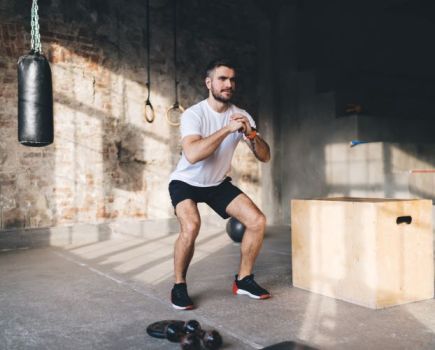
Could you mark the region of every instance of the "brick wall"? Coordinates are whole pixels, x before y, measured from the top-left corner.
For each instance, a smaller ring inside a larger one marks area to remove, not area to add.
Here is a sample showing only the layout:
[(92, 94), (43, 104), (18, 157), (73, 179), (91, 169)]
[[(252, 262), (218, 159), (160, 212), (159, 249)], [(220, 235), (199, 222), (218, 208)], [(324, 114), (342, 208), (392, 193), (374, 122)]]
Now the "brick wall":
[[(165, 120), (166, 109), (174, 103), (174, 75), (171, 1), (151, 1), (151, 99), (156, 111), (156, 121), (151, 124), (143, 120), (144, 102), (147, 95), (146, 82), (146, 59), (144, 31), (146, 14), (143, 1), (130, 1), (127, 7), (123, 1), (78, 1), (48, 0), (39, 2), (39, 10), (43, 49), (51, 64), (53, 79), (55, 125), (55, 143), (47, 147), (35, 148), (24, 147), (17, 142), (17, 92), (16, 63), (18, 58), (29, 50), (30, 1), (19, 2), (0, 0), (0, 229), (60, 226), (77, 222), (98, 222), (117, 219), (153, 219), (173, 217), (166, 181), (180, 157), (179, 129), (169, 125)], [(216, 56), (232, 54), (242, 62), (240, 94), (237, 103), (251, 112), (255, 118), (257, 110), (255, 10), (247, 2), (186, 0), (180, 8), (178, 37), (179, 101), (185, 108), (203, 99), (206, 95), (201, 72), (208, 61)], [(236, 153), (234, 177), (239, 185), (261, 205), (259, 189), (260, 169), (246, 145), (240, 145)]]

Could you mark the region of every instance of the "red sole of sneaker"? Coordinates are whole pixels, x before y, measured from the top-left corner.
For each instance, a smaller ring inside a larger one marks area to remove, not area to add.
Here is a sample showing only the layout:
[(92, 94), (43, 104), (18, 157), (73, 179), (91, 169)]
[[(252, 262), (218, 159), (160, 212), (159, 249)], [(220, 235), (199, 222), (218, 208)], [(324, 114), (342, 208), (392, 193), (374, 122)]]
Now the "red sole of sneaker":
[(173, 308), (177, 310), (193, 310), (194, 308), (193, 304), (192, 306), (182, 307), (177, 306), (173, 304), (172, 303)]
[(251, 294), (242, 290), (242, 293), (239, 293), (239, 290), (236, 284), (237, 283), (233, 283), (232, 291), (234, 295), (247, 295), (254, 299), (267, 299), (271, 297), (271, 294), (267, 294), (261, 295), (258, 297), (254, 297), (250, 295)]

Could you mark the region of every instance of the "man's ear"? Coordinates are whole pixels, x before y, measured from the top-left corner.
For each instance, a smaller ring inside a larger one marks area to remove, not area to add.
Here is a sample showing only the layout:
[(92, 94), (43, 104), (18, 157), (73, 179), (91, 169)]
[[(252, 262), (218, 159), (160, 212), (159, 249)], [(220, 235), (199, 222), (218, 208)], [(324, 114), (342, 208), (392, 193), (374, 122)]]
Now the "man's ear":
[(208, 89), (210, 90), (211, 88), (211, 79), (210, 77), (206, 77), (205, 79), (205, 83)]

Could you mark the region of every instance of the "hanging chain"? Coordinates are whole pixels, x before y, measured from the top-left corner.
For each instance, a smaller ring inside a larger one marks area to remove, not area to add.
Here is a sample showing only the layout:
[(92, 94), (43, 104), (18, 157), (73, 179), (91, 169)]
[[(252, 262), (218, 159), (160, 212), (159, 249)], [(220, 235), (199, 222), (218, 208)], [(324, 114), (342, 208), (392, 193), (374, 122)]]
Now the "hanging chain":
[(174, 52), (174, 70), (175, 90), (175, 106), (179, 107), (178, 106), (179, 103), (178, 98), (178, 87), (179, 81), (178, 83), (177, 64), (177, 0), (174, 0), (173, 11), (174, 11), (173, 16), (173, 26), (174, 44), (174, 48), (173, 46)]
[(150, 96), (151, 85), (150, 70), (151, 72), (150, 65), (150, 11), (149, 0), (147, 0), (146, 5), (146, 12), (147, 10), (146, 19), (146, 26), (147, 56), (147, 83), (146, 83), (148, 90), (148, 96), (147, 100), (149, 100)]
[(41, 45), (40, 34), (39, 20), (38, 9), (37, 0), (33, 0), (31, 12), (31, 47), (32, 51), (39, 53), (42, 53), (42, 49)]
[(149, 0), (146, 0), (146, 12), (147, 10), (146, 19), (146, 35), (147, 57), (147, 80), (146, 84), (148, 92), (147, 98), (145, 102), (145, 108), (144, 115), (147, 122), (152, 123), (155, 118), (155, 114), (153, 106), (150, 100), (151, 88), (151, 74), (150, 51), (150, 9)]
[(168, 123), (172, 126), (180, 126), (180, 115), (184, 112), (184, 108), (179, 104), (178, 97), (178, 84), (179, 86), (177, 67), (177, 0), (173, 0), (173, 23), (174, 45), (173, 49), (174, 51), (174, 63), (175, 97), (175, 103), (167, 110), (166, 117)]

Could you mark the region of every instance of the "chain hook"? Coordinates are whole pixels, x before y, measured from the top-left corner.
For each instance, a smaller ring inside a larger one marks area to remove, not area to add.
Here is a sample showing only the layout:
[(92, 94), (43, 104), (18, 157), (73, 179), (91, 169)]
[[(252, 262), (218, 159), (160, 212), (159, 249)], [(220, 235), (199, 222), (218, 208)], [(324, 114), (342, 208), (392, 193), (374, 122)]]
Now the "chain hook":
[(39, 8), (37, 2), (37, 0), (33, 0), (32, 4), (31, 15), (31, 48), (32, 52), (42, 54), (42, 49), (40, 37), (39, 17), (38, 12)]

